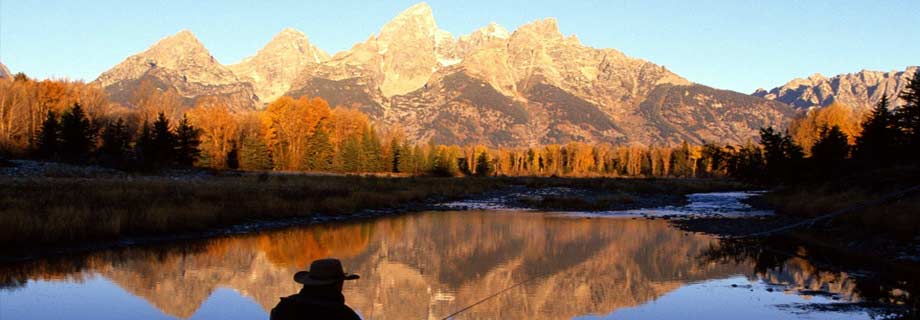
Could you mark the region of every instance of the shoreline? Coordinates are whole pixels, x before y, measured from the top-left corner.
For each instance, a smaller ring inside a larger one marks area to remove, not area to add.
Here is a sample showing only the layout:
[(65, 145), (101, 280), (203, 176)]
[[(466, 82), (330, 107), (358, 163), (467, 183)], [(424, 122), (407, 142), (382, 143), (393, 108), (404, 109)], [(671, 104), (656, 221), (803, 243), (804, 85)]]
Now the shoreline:
[[(186, 192), (203, 192), (196, 189), (230, 188), (229, 196), (212, 190), (203, 197), (217, 197), (218, 202), (238, 200), (233, 196), (262, 197), (271, 196), (275, 199), (278, 192), (293, 192), (290, 196), (304, 202), (303, 197), (315, 197), (311, 204), (330, 202), (330, 197), (345, 197), (330, 204), (339, 205), (344, 201), (350, 201), (342, 211), (300, 211), (295, 208), (290, 214), (261, 215), (259, 210), (250, 210), (253, 214), (238, 214), (235, 222), (226, 224), (218, 221), (198, 228), (185, 228), (180, 224), (177, 230), (170, 231), (168, 225), (158, 231), (137, 233), (125, 232), (107, 237), (91, 236), (77, 240), (61, 241), (31, 245), (25, 244), (0, 250), (0, 262), (16, 262), (123, 247), (151, 245), (260, 232), (325, 223), (340, 223), (424, 211), (461, 211), (479, 209), (474, 207), (447, 206), (450, 201), (482, 201), (501, 197), (517, 208), (550, 211), (557, 209), (558, 199), (577, 199), (581, 205), (588, 198), (588, 206), (598, 206), (613, 209), (629, 209), (665, 205), (679, 205), (686, 201), (685, 195), (694, 192), (717, 191), (737, 188), (737, 184), (729, 181), (672, 179), (599, 179), (506, 177), (486, 178), (411, 178), (332, 176), (273, 176), (261, 182), (262, 177), (250, 174), (233, 177), (196, 175), (191, 178), (161, 176), (102, 178), (16, 178), (0, 183), (0, 189), (12, 194), (17, 187), (40, 193), (64, 184), (66, 190), (54, 192), (69, 194), (74, 185), (80, 190), (109, 187), (114, 184), (114, 189), (142, 189), (150, 183), (168, 192), (148, 191), (131, 204), (143, 206), (164, 202), (163, 198), (187, 198)], [(111, 201), (122, 201), (121, 192), (98, 201), (92, 213), (108, 210), (115, 205)], [(550, 203), (534, 200), (546, 195), (545, 190), (555, 199)], [(408, 200), (395, 202), (386, 200), (387, 196), (401, 197)], [(184, 217), (183, 212), (155, 211)], [(412, 193), (411, 188), (435, 188)], [(51, 197), (55, 200), (54, 205), (69, 205)], [(255, 193), (250, 190), (253, 184), (260, 188)], [(267, 184), (276, 188), (259, 187), (259, 184)], [(327, 185), (312, 189), (319, 182)], [(101, 193), (106, 191), (92, 190)]]

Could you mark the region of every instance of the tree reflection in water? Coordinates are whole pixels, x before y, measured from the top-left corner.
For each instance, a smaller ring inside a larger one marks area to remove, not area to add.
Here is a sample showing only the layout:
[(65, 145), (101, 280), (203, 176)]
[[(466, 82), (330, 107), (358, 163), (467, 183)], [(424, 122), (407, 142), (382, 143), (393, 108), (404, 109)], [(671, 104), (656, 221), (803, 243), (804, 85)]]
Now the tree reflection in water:
[(807, 263), (770, 255), (752, 245), (720, 241), (709, 236), (683, 233), (660, 220), (602, 219), (573, 218), (529, 212), (468, 212), (422, 213), (350, 223), (313, 226), (163, 246), (128, 248), (0, 266), (0, 280), (7, 287), (23, 286), (30, 280), (79, 283), (87, 276), (100, 275), (134, 295), (141, 297), (165, 314), (182, 318), (190, 318), (219, 287), (230, 288), (270, 310), (280, 298), (300, 289), (290, 277), (316, 259), (330, 257), (341, 258), (346, 269), (363, 277), (345, 287), (346, 302), (363, 316), (378, 319), (439, 318), (526, 279), (534, 279), (462, 314), (459, 318), (566, 319), (585, 314), (606, 314), (621, 308), (637, 306), (652, 301), (688, 283), (746, 274), (816, 289), (819, 284), (841, 293), (847, 299), (869, 296), (865, 288), (848, 276), (825, 275)]
[(805, 245), (802, 241), (783, 236), (773, 236), (768, 238), (724, 239), (703, 252), (699, 259), (703, 263), (753, 263), (754, 274), (769, 283), (782, 285), (789, 291), (794, 291), (804, 295), (832, 295), (846, 302), (833, 305), (811, 306), (800, 307), (817, 311), (837, 311), (858, 308), (868, 311), (873, 318), (913, 319), (917, 317), (920, 306), (916, 293), (920, 291), (920, 276), (915, 265), (886, 261), (871, 257), (861, 257), (814, 245)]

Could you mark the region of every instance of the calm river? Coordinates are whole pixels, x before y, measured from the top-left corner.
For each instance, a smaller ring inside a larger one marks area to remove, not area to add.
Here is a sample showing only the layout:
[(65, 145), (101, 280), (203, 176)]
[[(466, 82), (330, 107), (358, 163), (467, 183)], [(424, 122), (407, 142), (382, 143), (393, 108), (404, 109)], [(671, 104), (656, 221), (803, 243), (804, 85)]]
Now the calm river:
[(802, 258), (792, 258), (771, 269), (755, 268), (755, 260), (719, 256), (720, 242), (712, 237), (682, 232), (660, 219), (648, 220), (629, 215), (582, 215), (506, 210), (484, 211), (427, 212), (348, 223), (321, 225), (199, 241), (177, 245), (122, 249), (2, 266), (0, 274), (0, 319), (264, 319), (280, 298), (299, 291), (291, 276), (317, 258), (340, 257), (347, 271), (361, 274), (361, 279), (345, 283), (346, 302), (366, 319), (438, 319), (522, 281), (528, 281), (455, 317), (459, 319), (760, 319), (808, 318), (813, 319), (861, 319), (873, 316), (865, 310), (815, 310), (814, 306), (861, 300), (853, 281), (847, 274), (822, 272)]

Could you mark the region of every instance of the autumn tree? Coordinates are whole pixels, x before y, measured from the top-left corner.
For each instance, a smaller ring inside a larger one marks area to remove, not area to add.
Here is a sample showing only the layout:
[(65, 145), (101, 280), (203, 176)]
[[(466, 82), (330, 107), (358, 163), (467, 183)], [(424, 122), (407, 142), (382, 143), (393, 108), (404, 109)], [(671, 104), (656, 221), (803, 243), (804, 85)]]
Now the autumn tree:
[(328, 104), (320, 98), (309, 99), (302, 97), (296, 100), (290, 97), (284, 96), (269, 105), (264, 114), (264, 120), (265, 135), (273, 155), (273, 159), (277, 168), (285, 170), (294, 170), (300, 168), (308, 138), (313, 136), (320, 122), (330, 118), (330, 110)]
[(203, 154), (203, 159), (207, 159), (206, 165), (215, 168), (222, 168), (227, 167), (227, 162), (228, 154), (233, 150), (239, 137), (240, 123), (236, 116), (232, 113), (228, 104), (216, 98), (201, 99), (195, 108), (192, 109), (186, 114), (192, 125), (201, 130), (201, 150)]
[(809, 152), (812, 145), (819, 137), (822, 128), (827, 127), (838, 126), (843, 133), (852, 138), (858, 135), (860, 128), (861, 114), (854, 111), (852, 107), (839, 103), (834, 103), (826, 107), (810, 110), (801, 118), (796, 119), (790, 124), (789, 131), (795, 142)]

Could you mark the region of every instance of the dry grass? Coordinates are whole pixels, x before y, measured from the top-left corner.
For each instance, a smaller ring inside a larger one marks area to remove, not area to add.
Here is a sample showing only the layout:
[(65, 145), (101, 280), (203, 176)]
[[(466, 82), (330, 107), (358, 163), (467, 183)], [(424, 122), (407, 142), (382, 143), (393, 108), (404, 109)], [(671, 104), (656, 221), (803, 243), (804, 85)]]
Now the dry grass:
[[(765, 197), (765, 202), (776, 209), (778, 213), (798, 217), (812, 217), (832, 212), (877, 199), (887, 194), (905, 189), (917, 184), (920, 179), (920, 169), (909, 167), (903, 167), (875, 171), (864, 174), (849, 176), (816, 185), (807, 185), (769, 193)], [(836, 226), (848, 232), (876, 234), (883, 234), (906, 240), (920, 235), (920, 194), (915, 193), (900, 200), (848, 213), (834, 220)]]
[(240, 177), (209, 177), (205, 179), (183, 179), (138, 177), (94, 179), (70, 178), (21, 178), (0, 180), (0, 250), (12, 248), (51, 245), (97, 240), (109, 240), (131, 235), (143, 235), (201, 230), (251, 221), (304, 217), (319, 213), (326, 215), (344, 215), (360, 210), (393, 208), (434, 197), (452, 198), (461, 197), (502, 187), (508, 181), (496, 179), (387, 178), (331, 176), (277, 176), (269, 177), (244, 176)]
[[(95, 241), (108, 241), (126, 237), (200, 231), (249, 222), (311, 216), (315, 214), (332, 215), (347, 215), (360, 210), (396, 208), (435, 198), (456, 199), (517, 184), (536, 188), (565, 186), (574, 188), (618, 190), (600, 198), (603, 206), (610, 203), (631, 201), (625, 193), (654, 193), (671, 194), (739, 188), (735, 183), (700, 180), (620, 179), (522, 178), (456, 178), (263, 175), (236, 176), (166, 177), (112, 176), (106, 177), (40, 177), (0, 179), (0, 254), (15, 249), (76, 244)], [(583, 209), (598, 206), (594, 202), (580, 205), (571, 201), (562, 201), (559, 206)]]

